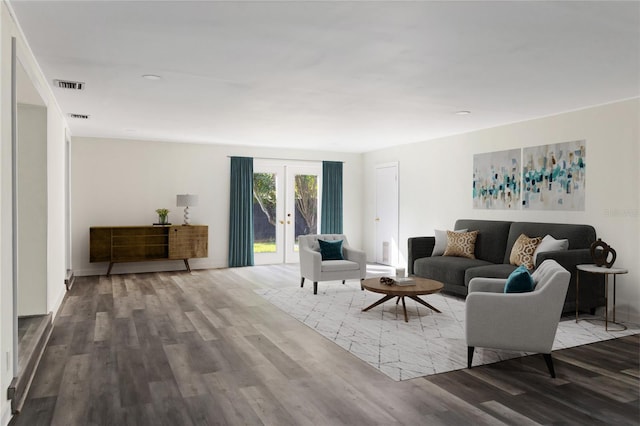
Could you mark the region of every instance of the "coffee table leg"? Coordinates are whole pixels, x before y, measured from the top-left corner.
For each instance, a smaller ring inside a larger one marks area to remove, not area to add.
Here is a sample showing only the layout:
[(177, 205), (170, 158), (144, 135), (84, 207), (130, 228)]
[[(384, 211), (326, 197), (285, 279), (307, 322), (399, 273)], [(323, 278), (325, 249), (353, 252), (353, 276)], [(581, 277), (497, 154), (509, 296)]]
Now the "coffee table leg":
[(442, 313), (439, 310), (416, 296), (406, 296), (417, 302), (425, 306), (438, 313)]
[(387, 295), (385, 296), (376, 302), (367, 307), (361, 310), (364, 312), (365, 312), (376, 306), (389, 300), (396, 296), (391, 295)]
[(403, 308), (404, 314), (405, 322), (408, 322), (408, 317), (405, 302), (405, 297), (403, 296), (401, 297), (402, 301)]

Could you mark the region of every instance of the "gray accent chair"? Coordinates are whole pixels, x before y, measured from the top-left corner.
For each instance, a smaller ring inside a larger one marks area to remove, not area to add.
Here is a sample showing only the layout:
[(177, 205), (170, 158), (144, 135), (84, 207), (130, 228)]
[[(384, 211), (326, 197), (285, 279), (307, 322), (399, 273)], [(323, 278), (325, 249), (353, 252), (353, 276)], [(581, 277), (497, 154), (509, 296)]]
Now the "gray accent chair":
[(556, 261), (548, 259), (541, 264), (532, 275), (536, 285), (532, 292), (524, 293), (503, 293), (506, 280), (495, 278), (473, 278), (469, 285), (469, 293), (466, 299), (466, 340), (468, 348), (468, 368), (471, 368), (475, 346), (505, 350), (531, 352), (543, 354), (551, 377), (556, 378), (551, 355), (551, 351), (569, 284), (571, 274)]
[[(317, 294), (318, 281), (323, 281), (342, 280), (343, 285), (347, 279), (358, 279), (362, 281), (366, 275), (366, 256), (364, 252), (353, 248), (349, 246), (346, 236), (342, 234), (313, 234), (299, 236), (299, 250), (301, 277), (301, 287), (303, 287), (305, 279), (310, 279), (313, 283), (313, 293)], [(322, 260), (318, 239), (329, 241), (342, 240), (342, 252), (344, 260)]]

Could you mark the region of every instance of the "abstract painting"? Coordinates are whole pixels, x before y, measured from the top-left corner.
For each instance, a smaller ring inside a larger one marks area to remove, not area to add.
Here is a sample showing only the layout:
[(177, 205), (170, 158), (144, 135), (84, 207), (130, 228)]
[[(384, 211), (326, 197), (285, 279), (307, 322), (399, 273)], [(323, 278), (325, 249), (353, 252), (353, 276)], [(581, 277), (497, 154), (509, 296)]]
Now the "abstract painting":
[(473, 186), (473, 208), (482, 209), (520, 209), (521, 175), (521, 149), (507, 150), (474, 155)]
[(585, 168), (586, 140), (577, 141), (523, 148), (522, 201), (523, 209), (534, 210), (563, 210), (580, 211), (585, 209)]

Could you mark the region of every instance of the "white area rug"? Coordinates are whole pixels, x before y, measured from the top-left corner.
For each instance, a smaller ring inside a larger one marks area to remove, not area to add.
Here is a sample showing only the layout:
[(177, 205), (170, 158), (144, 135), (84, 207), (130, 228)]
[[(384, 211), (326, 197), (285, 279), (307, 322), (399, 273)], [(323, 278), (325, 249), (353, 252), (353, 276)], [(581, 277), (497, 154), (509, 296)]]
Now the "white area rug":
[[(405, 323), (401, 304), (397, 305), (393, 299), (366, 312), (360, 311), (383, 295), (361, 290), (357, 283), (349, 282), (345, 285), (325, 282), (319, 284), (318, 295), (312, 295), (312, 282), (303, 288), (264, 289), (255, 291), (274, 305), (387, 375), (397, 381), (466, 368), (467, 348), (464, 335), (465, 305), (462, 299), (441, 294), (428, 295), (421, 298), (440, 310), (441, 315), (409, 299), (405, 299), (410, 322)], [(626, 331), (605, 331), (602, 323), (593, 323), (582, 319), (577, 323), (573, 317), (564, 317), (559, 325), (553, 348), (555, 350), (611, 339), (640, 332), (640, 326), (629, 324)], [(511, 352), (477, 348), (474, 358), (474, 366), (527, 355), (526, 353)]]

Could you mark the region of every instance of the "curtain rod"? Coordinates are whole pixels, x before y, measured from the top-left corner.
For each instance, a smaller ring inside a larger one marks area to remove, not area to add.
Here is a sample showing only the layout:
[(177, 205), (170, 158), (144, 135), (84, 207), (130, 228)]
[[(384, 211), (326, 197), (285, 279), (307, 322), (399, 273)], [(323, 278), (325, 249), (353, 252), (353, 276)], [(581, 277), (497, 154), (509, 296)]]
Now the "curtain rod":
[[(249, 157), (251, 158), (261, 160), (270, 160), (289, 161), (293, 161), (312, 162), (321, 162), (324, 160), (310, 160), (298, 159), (286, 158), (264, 157)], [(238, 157), (243, 157), (247, 158), (249, 156), (235, 156), (227, 155), (227, 158)], [(343, 161), (331, 161), (333, 162), (346, 163)]]

